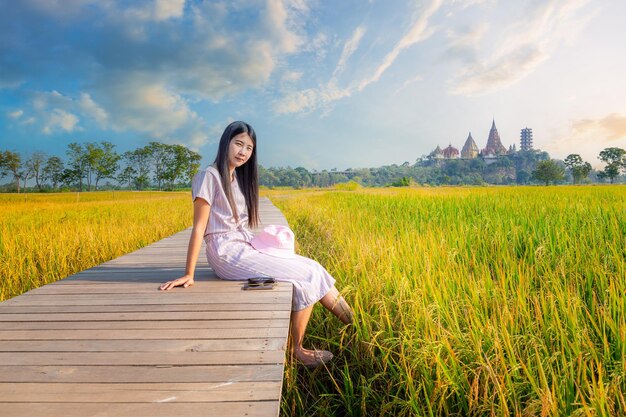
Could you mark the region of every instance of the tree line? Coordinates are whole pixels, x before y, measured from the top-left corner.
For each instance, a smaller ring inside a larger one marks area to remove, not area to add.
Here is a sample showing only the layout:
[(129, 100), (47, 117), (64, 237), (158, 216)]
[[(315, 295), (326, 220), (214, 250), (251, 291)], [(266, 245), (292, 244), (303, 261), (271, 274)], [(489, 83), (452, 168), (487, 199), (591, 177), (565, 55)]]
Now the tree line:
[[(579, 154), (569, 154), (563, 162), (564, 167), (555, 161), (549, 159), (538, 163), (532, 175), (537, 180), (543, 182), (548, 186), (550, 182), (555, 183), (565, 180), (565, 167), (569, 172), (574, 184), (579, 184), (588, 177), (592, 170), (591, 164), (582, 160)], [(621, 172), (626, 173), (626, 150), (615, 147), (607, 148), (600, 152), (599, 157), (606, 165), (602, 171), (597, 172), (597, 178), (601, 180), (608, 179), (612, 185)]]
[[(613, 184), (626, 170), (626, 150), (614, 147), (600, 151), (599, 157), (606, 165), (601, 171), (594, 171), (590, 163), (585, 161), (577, 154), (570, 154), (562, 161), (551, 159), (547, 152), (536, 150), (514, 152), (494, 160), (486, 160), (482, 158), (441, 160), (421, 158), (412, 164), (407, 162), (374, 168), (310, 171), (302, 167), (270, 168), (259, 167), (259, 183), (268, 187), (327, 187), (351, 181), (367, 186), (404, 186), (414, 183), (436, 186), (440, 185), (531, 184), (536, 183), (548, 185), (570, 181), (575, 184), (608, 180)], [(36, 190), (98, 190), (102, 181), (108, 179), (118, 183), (107, 187), (142, 190), (152, 187), (161, 190), (171, 190), (178, 187), (189, 187), (193, 176), (200, 167), (201, 156), (181, 145), (170, 145), (154, 142), (140, 148), (120, 154), (115, 151), (115, 145), (105, 141), (97, 143), (70, 143), (66, 151), (66, 162), (57, 156), (48, 156), (41, 152), (34, 152), (28, 159), (22, 159), (20, 154), (9, 151), (0, 152), (0, 178), (7, 176), (13, 180), (13, 188), (19, 192), (28, 179), (34, 179)]]
[(296, 188), (317, 187), (326, 187), (349, 181), (353, 181), (364, 186), (404, 186), (414, 183), (433, 186), (446, 185), (483, 185), (487, 184), (506, 185), (548, 184), (569, 181), (577, 183), (609, 180), (612, 184), (622, 172), (626, 173), (626, 151), (619, 148), (607, 148), (600, 153), (599, 159), (607, 164), (602, 171), (594, 171), (590, 163), (585, 161), (577, 154), (571, 154), (562, 161), (551, 159), (548, 153), (539, 150), (519, 151), (491, 160), (481, 158), (467, 159), (448, 159), (420, 158), (412, 164), (407, 161), (400, 165), (394, 164), (375, 168), (347, 169), (341, 172), (335, 169), (318, 172), (311, 172), (302, 167), (272, 168), (266, 169), (260, 166), (259, 173), (260, 184), (270, 187), (288, 186)]
[(34, 179), (36, 189), (40, 191), (49, 190), (56, 191), (62, 189), (83, 191), (98, 190), (100, 181), (107, 179), (113, 180), (129, 189), (143, 190), (153, 185), (160, 190), (170, 190), (180, 183), (188, 184), (199, 168), (201, 155), (181, 145), (170, 145), (152, 141), (146, 146), (119, 154), (115, 149), (115, 145), (107, 141), (100, 142), (78, 143), (74, 142), (69, 144), (65, 153), (67, 157), (65, 161), (58, 156), (49, 156), (37, 150), (29, 158), (24, 158), (19, 153), (10, 151), (0, 151), (0, 178), (10, 177), (17, 192), (26, 185), (27, 180)]

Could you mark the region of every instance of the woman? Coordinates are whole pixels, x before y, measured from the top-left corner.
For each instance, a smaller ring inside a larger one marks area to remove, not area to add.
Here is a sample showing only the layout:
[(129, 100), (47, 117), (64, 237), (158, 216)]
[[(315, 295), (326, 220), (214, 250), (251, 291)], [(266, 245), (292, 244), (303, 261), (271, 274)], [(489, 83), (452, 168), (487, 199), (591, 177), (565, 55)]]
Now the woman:
[(345, 324), (352, 323), (353, 312), (334, 286), (335, 280), (321, 265), (310, 259), (295, 255), (292, 259), (273, 256), (255, 249), (250, 242), (253, 237), (247, 226), (255, 227), (259, 223), (258, 204), (258, 171), (256, 152), (256, 135), (252, 127), (246, 123), (238, 121), (229, 124), (222, 135), (214, 164), (194, 177), (192, 184), (192, 195), (194, 207), (193, 227), (188, 247), (185, 276), (161, 285), (160, 290), (168, 290), (177, 286), (188, 287), (194, 283), (195, 267), (203, 237), (206, 243), (207, 259), (218, 276), (223, 279), (240, 280), (262, 276), (271, 277), (278, 281), (292, 282), (294, 288), (291, 323), (292, 350), (297, 360), (308, 367), (315, 367), (332, 360), (332, 354), (327, 351), (305, 349), (302, 345), (305, 332), (314, 304), (319, 301)]

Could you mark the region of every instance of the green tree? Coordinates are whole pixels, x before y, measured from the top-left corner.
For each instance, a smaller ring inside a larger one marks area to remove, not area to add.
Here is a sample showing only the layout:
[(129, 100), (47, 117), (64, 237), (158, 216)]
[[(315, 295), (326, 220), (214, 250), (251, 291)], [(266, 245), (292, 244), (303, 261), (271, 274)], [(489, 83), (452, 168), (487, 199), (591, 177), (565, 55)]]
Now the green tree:
[(613, 184), (615, 178), (619, 176), (621, 170), (626, 170), (626, 151), (623, 149), (615, 147), (607, 148), (600, 152), (599, 159), (607, 164), (603, 171), (597, 175), (601, 178), (609, 178), (611, 184)]
[(588, 162), (584, 162), (581, 157), (577, 154), (571, 154), (566, 157), (564, 161), (565, 165), (571, 172), (573, 179), (574, 184), (579, 184), (583, 178), (587, 178), (593, 167)]
[(259, 165), (258, 170), (259, 180), (259, 184), (264, 186), (271, 187), (279, 186), (278, 179), (275, 174), (275, 168), (265, 169), (263, 166)]
[(545, 160), (537, 163), (536, 167), (532, 174), (533, 179), (544, 182), (546, 186), (551, 182), (556, 183), (556, 181), (562, 180), (564, 177), (564, 169), (553, 160)]
[(168, 145), (164, 145), (165, 152), (163, 160), (162, 178), (168, 190), (173, 190), (176, 180), (184, 175), (185, 171), (185, 164), (186, 158), (185, 147), (181, 145)]
[(410, 178), (405, 176), (394, 182), (391, 185), (395, 187), (405, 187), (410, 185)]
[(78, 191), (82, 191), (82, 185), (83, 173), (77, 169), (69, 168), (65, 168), (61, 175), (61, 183), (68, 187), (76, 186)]
[(133, 172), (133, 176), (132, 181), (137, 189), (141, 190), (149, 185), (149, 180), (150, 166), (152, 161), (151, 158), (151, 152), (149, 146), (143, 147), (132, 151), (128, 151), (124, 153), (123, 157), (128, 167), (132, 167), (133, 170), (127, 172)]
[(311, 174), (310, 174), (308, 170), (303, 167), (296, 167), (294, 172), (297, 172), (299, 176), (298, 185), (298, 187), (307, 187), (311, 186), (312, 182)]
[(186, 176), (185, 178), (186, 182), (190, 183), (195, 175), (198, 171), (200, 167), (200, 161), (202, 160), (202, 156), (198, 153), (189, 149), (185, 148), (184, 155), (186, 159), (185, 164), (185, 169), (184, 169)]
[(117, 178), (117, 181), (121, 184), (127, 184), (127, 188), (130, 189), (134, 178), (135, 178), (137, 172), (133, 167), (129, 165), (129, 166), (125, 167), (120, 173)]
[(49, 179), (51, 181), (53, 189), (57, 189), (58, 186), (63, 180), (64, 163), (60, 158), (56, 156), (52, 156), (47, 160), (45, 165), (43, 169), (43, 175), (45, 179)]
[(1, 151), (0, 152), (0, 178), (1, 178), (5, 177), (8, 173), (8, 168), (7, 170), (6, 163), (5, 152)]
[(96, 157), (94, 162), (93, 168), (95, 172), (95, 188), (98, 189), (98, 183), (101, 179), (110, 178), (114, 178), (115, 175), (119, 168), (120, 155), (114, 151), (115, 145), (107, 141), (102, 141), (97, 147)]
[(46, 159), (46, 155), (42, 152), (36, 150), (31, 156), (25, 163), (27, 169), (35, 180), (36, 186), (39, 191), (41, 191), (43, 183), (45, 180), (44, 166)]
[(31, 177), (31, 174), (27, 167), (22, 163), (22, 159), (19, 153), (13, 152), (7, 150), (4, 153), (2, 158), (3, 172), (12, 174), (14, 180), (16, 185), (16, 190), (18, 194), (20, 191), (20, 183), (23, 178), (24, 181), (24, 185), (26, 185), (26, 180)]
[(92, 173), (96, 172), (96, 167), (98, 163), (102, 156), (102, 149), (95, 143), (85, 143), (84, 146), (85, 156), (84, 156), (86, 164), (85, 165), (85, 172), (87, 184), (87, 190), (90, 191), (91, 189), (92, 177)]
[[(69, 180), (73, 185), (76, 181), (78, 184), (78, 191), (83, 191), (83, 179), (87, 177), (88, 169), (89, 165), (87, 149), (81, 144), (73, 142), (68, 145), (68, 149), (66, 152), (69, 158), (68, 163), (68, 167), (64, 173), (64, 178), (63, 182), (67, 185)], [(70, 176), (68, 171), (72, 171)]]
[(162, 183), (166, 180), (166, 176), (165, 172), (169, 163), (170, 153), (167, 145), (157, 142), (150, 142), (147, 147), (150, 157), (152, 164), (154, 176), (154, 179), (157, 183), (159, 191), (162, 189)]

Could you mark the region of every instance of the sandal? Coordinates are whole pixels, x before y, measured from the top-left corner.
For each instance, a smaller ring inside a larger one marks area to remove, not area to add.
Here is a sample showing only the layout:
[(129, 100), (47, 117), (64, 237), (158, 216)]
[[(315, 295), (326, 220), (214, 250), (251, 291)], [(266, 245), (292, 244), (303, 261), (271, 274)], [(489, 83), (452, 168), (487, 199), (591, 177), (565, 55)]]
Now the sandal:
[(313, 362), (306, 363), (296, 357), (297, 362), (302, 365), (308, 369), (315, 369), (322, 365), (325, 365), (330, 362), (333, 358), (333, 354), (329, 351), (324, 350), (320, 350), (314, 349), (314, 358)]

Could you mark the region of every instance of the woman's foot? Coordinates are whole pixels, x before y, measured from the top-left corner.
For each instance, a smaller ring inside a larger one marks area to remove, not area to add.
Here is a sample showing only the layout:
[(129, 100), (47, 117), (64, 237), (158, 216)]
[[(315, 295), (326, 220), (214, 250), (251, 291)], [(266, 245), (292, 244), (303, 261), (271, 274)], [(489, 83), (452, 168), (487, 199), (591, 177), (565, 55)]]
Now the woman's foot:
[(333, 355), (331, 352), (324, 350), (318, 350), (316, 349), (312, 350), (301, 348), (294, 350), (294, 355), (297, 361), (304, 366), (309, 369), (314, 369), (322, 365), (326, 365), (328, 363), (333, 359)]

